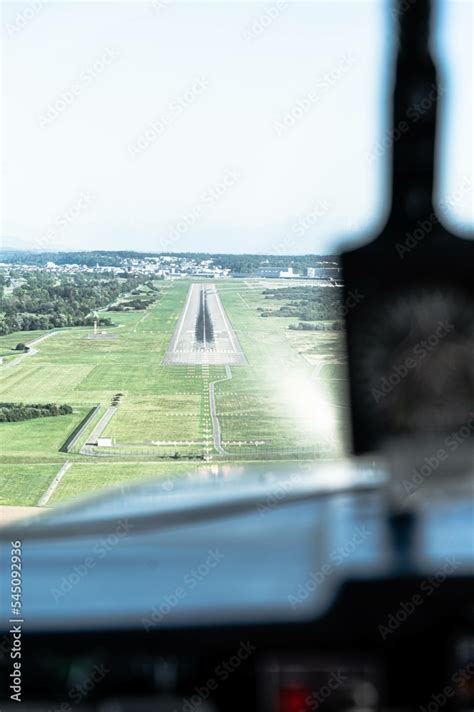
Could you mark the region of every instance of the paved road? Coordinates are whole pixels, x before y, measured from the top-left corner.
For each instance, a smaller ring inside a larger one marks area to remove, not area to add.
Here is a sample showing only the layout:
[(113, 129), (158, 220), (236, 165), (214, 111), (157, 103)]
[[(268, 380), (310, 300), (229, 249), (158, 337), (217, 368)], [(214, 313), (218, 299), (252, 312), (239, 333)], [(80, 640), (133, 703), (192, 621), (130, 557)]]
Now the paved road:
[(88, 426), (91, 421), (95, 416), (100, 407), (100, 403), (92, 410), (83, 422), (81, 428), (77, 432), (73, 438), (69, 443), (66, 449), (66, 452), (70, 452), (84, 432)]
[(163, 365), (246, 365), (247, 361), (233, 329), (223, 307), (215, 285), (193, 283), (189, 289), (184, 306), (166, 353), (163, 359)]
[(56, 475), (46, 491), (40, 498), (37, 506), (45, 506), (56, 489), (64, 475), (70, 467), (72, 463), (70, 461), (66, 461), (62, 466)]
[(23, 358), (30, 357), (39, 352), (33, 346), (51, 337), (60, 332), (56, 331), (52, 331), (47, 333), (26, 343), (30, 351), (22, 353), (18, 357), (10, 361), (3, 365), (2, 370), (10, 368), (22, 362)]
[(90, 455), (94, 453), (94, 445), (105, 429), (111, 419), (117, 411), (117, 406), (109, 406), (91, 433), (88, 438), (88, 442), (81, 448), (80, 453), (84, 455)]

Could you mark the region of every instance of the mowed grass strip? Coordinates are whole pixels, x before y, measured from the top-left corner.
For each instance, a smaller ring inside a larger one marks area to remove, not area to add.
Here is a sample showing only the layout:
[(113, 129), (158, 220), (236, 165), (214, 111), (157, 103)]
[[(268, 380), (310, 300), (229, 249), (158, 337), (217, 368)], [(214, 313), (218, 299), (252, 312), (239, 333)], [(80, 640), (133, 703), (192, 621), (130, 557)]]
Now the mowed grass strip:
[(23, 331), (13, 332), (4, 336), (0, 336), (0, 351), (14, 349), (18, 343), (27, 343), (47, 333), (45, 330), (35, 330), (33, 331)]
[[(334, 370), (319, 373), (304, 357), (307, 350), (318, 351), (328, 359), (343, 359), (340, 335), (328, 337), (324, 332), (309, 332), (304, 335), (305, 343), (293, 340), (288, 325), (295, 322), (294, 318), (261, 317), (257, 307), (272, 308), (272, 300), (267, 300), (262, 292), (269, 286), (269, 282), (236, 283), (235, 288), (218, 287), (222, 301), (248, 359), (249, 367), (232, 368), (233, 379), (216, 385), (216, 400), (223, 441), (243, 440), (266, 440), (266, 445), (276, 453), (293, 448), (314, 448), (315, 456), (321, 452), (338, 456), (343, 453), (347, 439), (347, 403), (346, 384), (344, 380), (332, 380)], [(242, 444), (236, 451), (251, 450), (252, 446)], [(235, 454), (235, 446), (226, 446), (226, 450)], [(331, 421), (334, 425), (328, 428), (325, 420)], [(281, 301), (275, 301), (275, 307), (281, 307)], [(339, 367), (338, 375), (345, 372)]]
[(59, 504), (78, 497), (96, 493), (106, 487), (121, 485), (132, 485), (139, 480), (157, 477), (166, 481), (166, 490), (172, 489), (174, 480), (200, 471), (199, 467), (192, 463), (175, 463), (171, 462), (163, 463), (113, 463), (90, 462), (73, 464), (65, 474), (47, 505)]
[(0, 464), (0, 504), (5, 505), (15, 505), (34, 506), (46, 490), (61, 466), (57, 464)]
[[(60, 400), (64, 402), (70, 398), (75, 388), (89, 372), (93, 366), (70, 364), (52, 364), (36, 361), (34, 356), (24, 358), (28, 363), (22, 364), (20, 377), (14, 372), (17, 367), (10, 369), (11, 376), (7, 377), (0, 390), (2, 398), (8, 393), (8, 399), (18, 401), (31, 400), (34, 395), (36, 402), (56, 402)], [(74, 401), (78, 398), (73, 396)]]
[[(114, 483), (168, 471), (185, 473), (196, 470), (195, 461), (152, 462), (153, 458), (203, 456), (206, 440), (214, 457), (222, 460), (212, 446), (212, 430), (209, 413), (209, 382), (225, 377), (224, 367), (163, 366), (161, 362), (184, 304), (190, 282), (185, 280), (160, 285), (159, 301), (145, 312), (107, 312), (117, 326), (104, 328), (114, 340), (90, 340), (91, 328), (67, 329), (37, 345), (38, 353), (0, 372), (0, 400), (71, 403), (85, 412), (99, 402), (105, 410), (115, 392), (124, 393), (120, 403), (104, 434), (115, 439), (118, 447), (100, 453), (110, 457), (97, 459), (72, 452), (73, 465), (51, 500), (52, 504)], [(215, 384), (215, 394), (223, 441), (266, 440), (266, 446), (242, 445), (225, 448), (237, 458), (260, 457), (264, 448), (267, 459), (293, 448), (314, 448), (325, 455), (330, 450), (313, 425), (323, 419), (324, 407), (314, 414), (314, 407), (333, 402), (337, 432), (331, 436), (336, 446), (332, 451), (336, 454), (344, 438), (345, 382), (339, 334), (289, 331), (287, 327), (296, 319), (261, 317), (256, 308), (280, 308), (282, 301), (264, 299), (263, 290), (272, 285), (272, 281), (231, 280), (217, 284), (225, 308), (248, 359), (249, 366), (232, 367), (233, 380)], [(52, 478), (65, 457), (57, 451), (83, 415), (77, 412), (68, 424), (66, 416), (14, 424), (0, 424), (0, 449), (6, 462), (52, 463)], [(20, 333), (0, 339), (6, 349), (45, 332)], [(152, 446), (143, 444), (152, 441), (200, 441), (200, 445)], [(149, 460), (146, 465), (134, 465), (133, 460)]]
[(157, 396), (156, 398), (126, 399), (118, 406), (117, 411), (105, 430), (102, 436), (114, 438), (117, 443), (132, 444), (138, 444), (153, 440), (195, 439), (200, 437), (200, 415), (201, 399), (200, 395), (185, 395), (181, 396)]
[(88, 410), (87, 406), (76, 409), (71, 415), (39, 418), (17, 422), (8, 422), (0, 423), (0, 450), (2, 458), (16, 456), (21, 460), (36, 459), (53, 454), (58, 454), (59, 450), (69, 435), (85, 416)]

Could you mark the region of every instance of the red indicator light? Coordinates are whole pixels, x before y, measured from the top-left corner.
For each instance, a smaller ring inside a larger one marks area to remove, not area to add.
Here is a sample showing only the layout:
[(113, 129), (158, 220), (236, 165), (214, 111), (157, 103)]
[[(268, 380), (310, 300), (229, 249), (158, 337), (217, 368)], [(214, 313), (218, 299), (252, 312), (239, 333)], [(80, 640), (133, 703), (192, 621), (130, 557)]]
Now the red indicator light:
[(295, 688), (281, 689), (279, 695), (279, 701), (278, 712), (309, 712), (310, 709), (308, 704), (310, 695), (310, 691), (306, 688), (294, 687)]

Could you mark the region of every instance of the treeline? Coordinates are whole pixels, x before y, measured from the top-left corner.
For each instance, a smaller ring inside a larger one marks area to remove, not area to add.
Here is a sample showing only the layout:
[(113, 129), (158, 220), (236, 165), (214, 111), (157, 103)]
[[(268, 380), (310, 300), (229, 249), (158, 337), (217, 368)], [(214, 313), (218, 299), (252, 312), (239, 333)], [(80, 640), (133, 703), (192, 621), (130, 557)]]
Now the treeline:
[(291, 330), (316, 331), (341, 331), (345, 328), (342, 321), (333, 321), (332, 324), (328, 325), (320, 323), (300, 322), (297, 324), (290, 324), (288, 328)]
[[(343, 287), (334, 287), (302, 286), (300, 287), (276, 288), (265, 289), (263, 293), (266, 299), (279, 300), (286, 302), (278, 309), (268, 309), (260, 308), (262, 317), (276, 316), (281, 317), (294, 317), (304, 322), (327, 320), (343, 320)], [(310, 330), (312, 326), (302, 326), (292, 327), (295, 328)]]
[(29, 404), (6, 402), (0, 404), (0, 422), (15, 422), (44, 417), (52, 417), (71, 414), (73, 410), (71, 406), (66, 404), (58, 405), (52, 403), (42, 404)]
[(29, 265), (44, 266), (49, 262), (53, 262), (58, 265), (73, 264), (84, 265), (88, 267), (124, 267), (124, 260), (137, 259), (148, 257), (174, 256), (198, 260), (211, 260), (215, 266), (230, 269), (232, 274), (252, 274), (262, 269), (285, 269), (290, 266), (297, 270), (312, 266), (321, 261), (337, 261), (339, 257), (332, 255), (318, 255), (314, 254), (300, 255), (266, 254), (236, 254), (191, 252), (185, 253), (159, 252), (107, 251), (45, 252), (44, 253), (15, 251), (0, 251), (0, 261), (9, 264), (16, 264), (20, 263)]
[[(0, 335), (6, 335), (15, 331), (44, 330), (74, 326), (90, 325), (93, 321), (92, 312), (107, 305), (135, 288), (141, 282), (138, 277), (117, 278), (106, 275), (53, 275), (41, 272), (29, 273), (22, 273), (21, 284), (8, 296), (3, 296), (0, 300)], [(111, 325), (111, 319), (101, 317), (99, 324), (104, 325)]]
[(253, 274), (262, 269), (269, 269), (282, 270), (292, 267), (297, 271), (301, 271), (305, 268), (315, 266), (316, 263), (323, 261), (337, 262), (339, 257), (335, 256), (310, 254), (304, 255), (260, 254), (233, 254), (217, 253), (213, 254), (203, 253), (181, 253), (180, 256), (201, 260), (212, 259), (215, 266), (226, 269), (230, 269), (232, 274)]
[(156, 299), (152, 298), (143, 298), (137, 299), (128, 300), (117, 305), (112, 305), (108, 307), (107, 311), (119, 311), (119, 312), (132, 310), (136, 311), (145, 310), (150, 306), (155, 303)]
[(64, 252), (34, 252), (24, 251), (6, 250), (0, 252), (0, 261), (9, 264), (20, 264), (40, 266), (45, 266), (49, 262), (53, 262), (57, 265), (76, 264), (91, 267), (98, 265), (102, 267), (120, 267), (123, 259), (139, 258), (147, 255), (131, 251), (86, 251)]

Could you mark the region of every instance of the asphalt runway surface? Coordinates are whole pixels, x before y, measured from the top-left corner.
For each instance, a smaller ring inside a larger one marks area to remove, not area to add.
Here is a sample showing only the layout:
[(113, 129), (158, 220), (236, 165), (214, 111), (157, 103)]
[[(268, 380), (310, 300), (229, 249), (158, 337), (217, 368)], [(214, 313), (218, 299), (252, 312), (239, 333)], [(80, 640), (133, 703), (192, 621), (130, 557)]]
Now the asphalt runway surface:
[(193, 283), (189, 289), (183, 309), (163, 360), (163, 365), (247, 365), (247, 360), (223, 307), (215, 286), (207, 283), (203, 284)]

